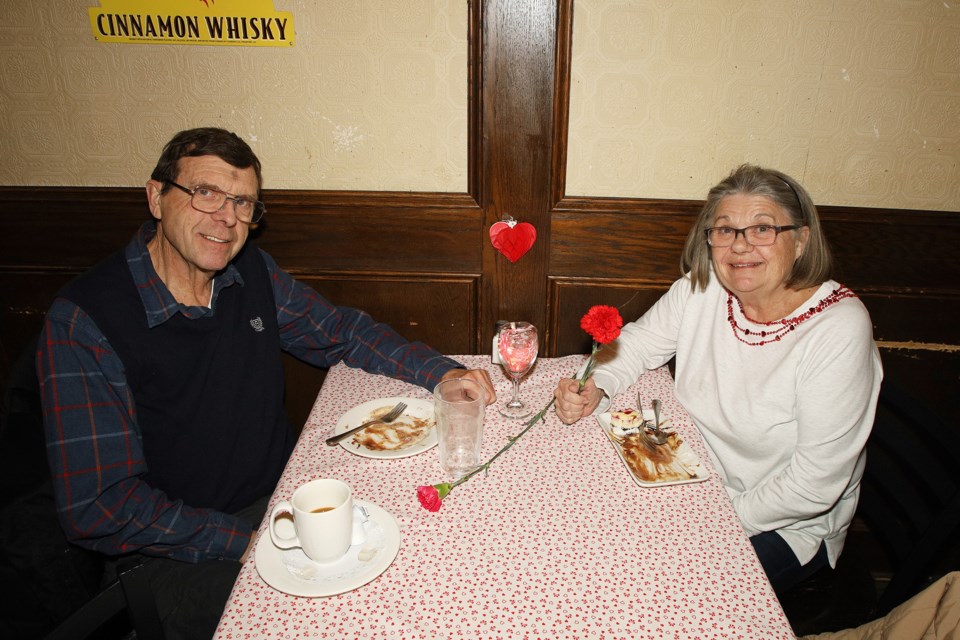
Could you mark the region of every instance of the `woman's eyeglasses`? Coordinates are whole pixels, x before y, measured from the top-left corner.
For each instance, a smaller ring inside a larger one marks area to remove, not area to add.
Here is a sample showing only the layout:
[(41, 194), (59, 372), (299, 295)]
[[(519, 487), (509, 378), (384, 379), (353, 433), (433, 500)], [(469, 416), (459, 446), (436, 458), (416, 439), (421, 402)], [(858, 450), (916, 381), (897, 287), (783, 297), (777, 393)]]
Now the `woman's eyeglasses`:
[(801, 225), (785, 225), (781, 226), (763, 224), (750, 226), (743, 228), (737, 228), (722, 226), (705, 229), (706, 242), (712, 247), (727, 247), (733, 245), (738, 235), (742, 233), (747, 243), (754, 246), (764, 246), (774, 244), (780, 232), (799, 229)]

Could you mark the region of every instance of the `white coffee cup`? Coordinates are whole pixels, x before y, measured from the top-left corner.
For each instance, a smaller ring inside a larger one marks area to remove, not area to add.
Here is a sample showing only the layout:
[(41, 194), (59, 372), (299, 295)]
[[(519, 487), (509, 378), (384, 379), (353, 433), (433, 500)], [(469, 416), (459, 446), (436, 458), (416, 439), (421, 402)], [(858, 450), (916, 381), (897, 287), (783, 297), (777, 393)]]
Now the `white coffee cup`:
[[(310, 559), (319, 563), (333, 562), (341, 558), (353, 544), (361, 544), (364, 540), (363, 527), (354, 527), (354, 510), (351, 488), (343, 482), (335, 479), (317, 479), (300, 486), (294, 492), (290, 500), (277, 503), (272, 509), (269, 522), (270, 536), (275, 546), (281, 549), (301, 548)], [(293, 536), (283, 536), (283, 527), (278, 527), (278, 516), (286, 513), (293, 517)]]

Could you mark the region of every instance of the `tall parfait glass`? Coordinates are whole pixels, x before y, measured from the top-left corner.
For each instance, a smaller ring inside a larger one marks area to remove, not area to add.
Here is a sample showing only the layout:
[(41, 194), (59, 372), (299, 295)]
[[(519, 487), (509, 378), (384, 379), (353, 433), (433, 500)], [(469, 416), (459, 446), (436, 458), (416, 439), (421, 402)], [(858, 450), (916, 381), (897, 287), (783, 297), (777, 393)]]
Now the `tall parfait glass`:
[(522, 402), (519, 397), (519, 389), (520, 379), (528, 372), (535, 362), (538, 352), (538, 336), (536, 327), (528, 322), (519, 321), (506, 323), (500, 330), (497, 343), (501, 364), (513, 383), (513, 391), (512, 398), (498, 409), (502, 415), (509, 418), (518, 419), (529, 416), (532, 412), (529, 406)]

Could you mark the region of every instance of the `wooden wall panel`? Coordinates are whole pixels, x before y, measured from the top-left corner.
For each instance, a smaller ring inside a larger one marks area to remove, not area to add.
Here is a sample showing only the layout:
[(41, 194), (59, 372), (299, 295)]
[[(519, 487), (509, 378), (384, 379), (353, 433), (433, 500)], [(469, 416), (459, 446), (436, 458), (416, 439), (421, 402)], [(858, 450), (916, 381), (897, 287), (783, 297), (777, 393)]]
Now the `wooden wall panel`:
[(931, 292), (948, 296), (960, 292), (960, 260), (957, 256), (957, 248), (960, 244), (960, 212), (843, 208), (827, 206), (819, 208), (825, 232), (837, 257), (838, 279), (856, 289), (870, 289), (921, 295)]
[(368, 276), (337, 275), (333, 276), (314, 276), (304, 275), (297, 278), (340, 306), (349, 306), (363, 309), (377, 320), (388, 324), (409, 340), (423, 341), (446, 354), (476, 354), (478, 347), (477, 320), (478, 277)]
[(553, 337), (553, 355), (559, 356), (580, 353), (589, 353), (591, 349), (591, 339), (579, 326), (579, 319), (594, 305), (607, 305), (617, 307), (626, 323), (637, 319), (665, 293), (668, 287), (662, 284), (627, 279), (619, 280), (607, 280), (552, 278), (550, 282), (550, 309), (552, 321), (549, 331)]
[[(336, 304), (363, 309), (377, 320), (388, 324), (407, 339), (425, 342), (446, 354), (468, 354), (477, 352), (478, 329), (477, 324), (478, 277), (403, 275), (386, 276), (366, 275), (306, 275), (293, 273), (299, 280), (312, 287)], [(305, 422), (326, 372), (285, 355), (284, 364), (287, 384), (286, 388), (287, 408), (293, 426), (297, 428)]]
[(476, 241), (482, 228), (482, 213), (471, 197), (456, 194), (362, 193), (332, 192), (266, 191), (262, 197), (268, 209), (265, 221), (253, 236), (259, 245), (289, 268), (330, 271), (429, 272), (480, 272), (482, 245)]
[(908, 343), (912, 342), (956, 347), (960, 352), (960, 331), (957, 319), (960, 312), (960, 297), (956, 294), (939, 295), (921, 291), (914, 294), (874, 292), (860, 288), (855, 290), (869, 311), (874, 324), (874, 338), (882, 343)]
[(0, 187), (0, 203), (4, 208), (0, 216), (0, 267), (6, 266), (20, 268), (40, 267), (56, 269), (71, 268), (83, 270), (98, 262), (127, 243), (140, 224), (150, 219), (145, 189), (132, 188)]
[(621, 277), (655, 279), (672, 282), (679, 273), (679, 260), (684, 240), (701, 206), (700, 202), (678, 201), (579, 198), (562, 200), (552, 213), (550, 276)]

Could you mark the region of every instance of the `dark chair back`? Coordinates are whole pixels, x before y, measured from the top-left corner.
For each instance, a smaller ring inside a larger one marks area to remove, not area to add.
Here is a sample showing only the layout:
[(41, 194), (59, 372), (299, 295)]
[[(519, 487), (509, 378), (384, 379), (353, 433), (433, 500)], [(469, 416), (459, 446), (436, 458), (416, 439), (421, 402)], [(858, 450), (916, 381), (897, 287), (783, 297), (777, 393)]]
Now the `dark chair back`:
[(797, 636), (852, 628), (884, 615), (950, 571), (960, 567), (960, 431), (898, 385), (885, 380), (881, 390), (874, 425), (867, 444), (867, 460), (855, 519), (835, 570), (825, 569), (779, 597)]
[(865, 521), (885, 552), (891, 568), (891, 579), (880, 595), (876, 614), (882, 616), (951, 570), (960, 569), (960, 438), (960, 425), (951, 425), (922, 402), (897, 385), (885, 382), (881, 391), (874, 428), (867, 446), (867, 462), (857, 514)]
[(36, 337), (27, 344), (11, 367), (7, 383), (0, 398), (0, 508), (6, 507), (26, 495), (34, 491), (49, 480), (49, 471), (45, 453), (40, 392), (34, 361), (36, 342)]
[(119, 614), (126, 611), (126, 623), (134, 629), (133, 635), (126, 632), (126, 626), (119, 627), (124, 639), (133, 637), (137, 640), (164, 640), (164, 633), (148, 581), (143, 575), (143, 566), (138, 560), (132, 560), (119, 568), (116, 579), (63, 621), (46, 636), (44, 640), (77, 640), (83, 638), (103, 639), (105, 626), (115, 620)]
[(0, 638), (38, 638), (52, 632), (51, 638), (84, 638), (95, 632), (98, 638), (128, 637), (131, 627), (139, 640), (162, 640), (163, 634), (155, 604), (146, 581), (137, 571), (137, 562), (123, 567), (117, 579), (103, 589), (104, 560), (101, 556), (72, 544), (66, 538), (58, 522), (49, 470), (45, 454), (40, 393), (34, 362), (35, 339), (24, 350), (12, 369), (0, 406), (0, 583), (8, 587), (0, 601)]

